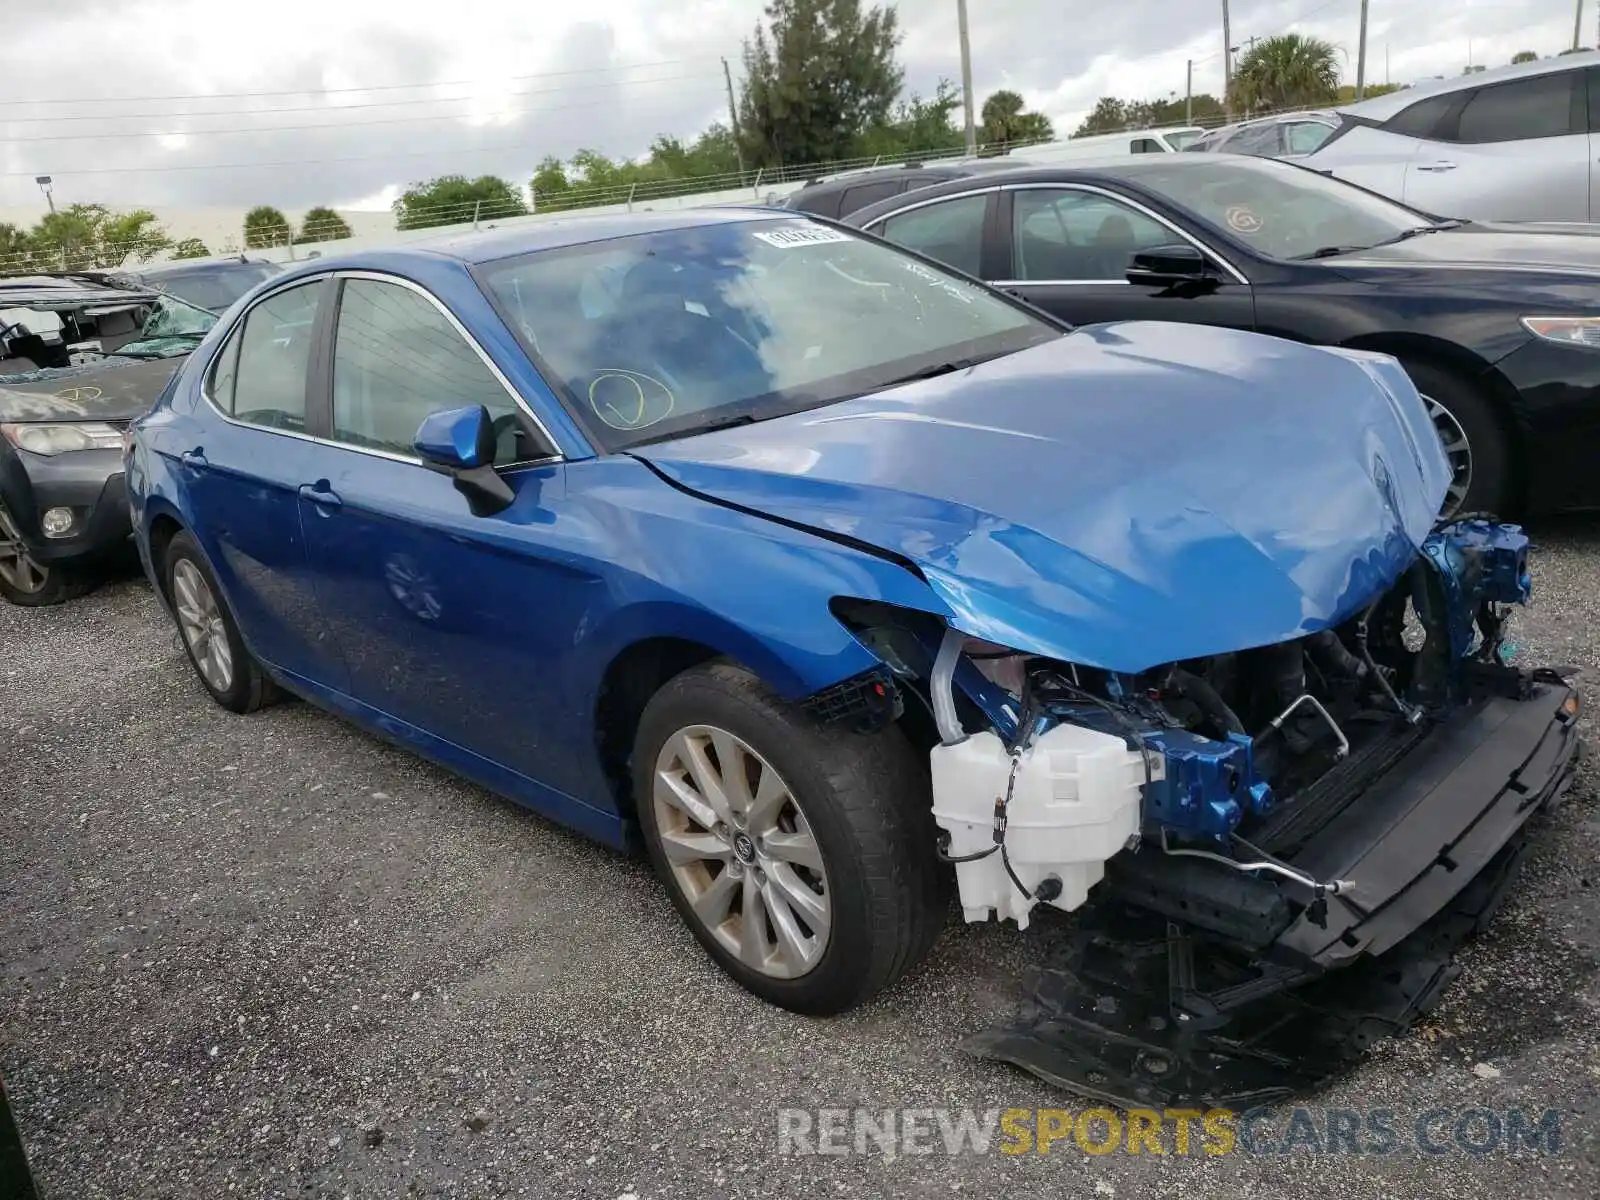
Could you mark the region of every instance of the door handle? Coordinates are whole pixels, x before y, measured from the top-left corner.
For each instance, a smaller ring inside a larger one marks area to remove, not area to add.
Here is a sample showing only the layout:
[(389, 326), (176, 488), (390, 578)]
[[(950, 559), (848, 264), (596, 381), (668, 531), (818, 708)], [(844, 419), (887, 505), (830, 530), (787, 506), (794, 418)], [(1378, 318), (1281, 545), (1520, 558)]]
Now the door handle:
[(197, 470), (204, 469), (209, 465), (202, 448), (198, 447), (184, 452), (179, 457), (183, 465)]
[(342, 506), (342, 501), (339, 495), (333, 491), (327, 481), (323, 480), (311, 485), (301, 485), (298, 489), (299, 497), (321, 508), (328, 509), (335, 509)]
[(1420, 164), (1416, 166), (1415, 170), (1426, 172), (1443, 172), (1455, 169), (1457, 164), (1453, 162), (1442, 160), (1431, 164)]

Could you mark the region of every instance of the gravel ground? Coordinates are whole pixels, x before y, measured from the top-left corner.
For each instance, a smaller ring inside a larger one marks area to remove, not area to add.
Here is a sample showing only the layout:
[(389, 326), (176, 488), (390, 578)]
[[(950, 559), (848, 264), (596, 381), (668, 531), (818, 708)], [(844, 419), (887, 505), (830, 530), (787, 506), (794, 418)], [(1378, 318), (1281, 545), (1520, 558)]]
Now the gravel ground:
[[(1465, 972), (1427, 1026), (1382, 1047), (1310, 1110), (1325, 1128), (1327, 1109), (1393, 1109), (1402, 1147), (1392, 1154), (1085, 1155), (1065, 1141), (1047, 1155), (781, 1156), (777, 1110), (790, 1107), (1073, 1107), (1074, 1101), (1009, 1069), (966, 1059), (955, 1041), (1011, 1009), (1017, 974), (1048, 933), (952, 925), (927, 968), (861, 1012), (827, 1022), (800, 1018), (757, 1003), (708, 965), (643, 864), (619, 857), (299, 703), (235, 718), (208, 702), (144, 584), (126, 578), (65, 609), (0, 613), (0, 1065), (47, 1197), (286, 1196), (588, 1197), (906, 1195), (1483, 1197), (1600, 1195), (1600, 897), (1593, 885), (1600, 834), (1593, 765), (1540, 834), (1533, 863), (1493, 929), (1467, 952)], [(1526, 657), (1600, 667), (1600, 527), (1589, 521), (1540, 529), (1536, 606), (1516, 627)], [(1410, 1133), (1416, 1116), (1438, 1106), (1560, 1113), (1559, 1152), (1417, 1153)]]

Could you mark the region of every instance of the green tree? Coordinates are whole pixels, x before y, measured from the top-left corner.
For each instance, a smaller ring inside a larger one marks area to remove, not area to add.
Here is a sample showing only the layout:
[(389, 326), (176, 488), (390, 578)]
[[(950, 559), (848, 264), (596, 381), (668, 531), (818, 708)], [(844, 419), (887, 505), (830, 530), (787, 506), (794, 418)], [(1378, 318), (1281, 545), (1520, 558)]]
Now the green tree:
[(522, 215), (528, 212), (527, 203), (519, 189), (500, 177), (485, 174), (474, 179), (452, 174), (412, 184), (393, 205), (397, 229), (408, 230)]
[(1340, 82), (1335, 48), (1328, 41), (1295, 33), (1290, 33), (1263, 39), (1241, 57), (1233, 77), (1234, 107), (1247, 111), (1271, 110), (1328, 103), (1335, 97)]
[(987, 144), (1003, 146), (1019, 143), (1050, 141), (1054, 136), (1052, 124), (1044, 114), (1026, 112), (1024, 98), (1013, 90), (1001, 89), (991, 94), (982, 104), (980, 139)]
[(100, 204), (75, 204), (43, 217), (27, 236), (33, 262), (36, 266), (68, 270), (114, 267), (128, 261), (145, 262), (171, 245), (171, 240), (150, 211), (141, 209), (119, 214)]
[(959, 91), (947, 80), (940, 80), (931, 100), (914, 93), (896, 104), (888, 119), (864, 130), (858, 149), (862, 155), (901, 157), (919, 154), (940, 154), (960, 151), (965, 145), (964, 130), (956, 126), (953, 117), (961, 102)]
[(1510, 61), (1512, 65), (1538, 61), (1539, 57), (1536, 52), (1529, 50), (1522, 50), (1513, 55)]
[(26, 268), (31, 256), (32, 246), (27, 232), (20, 227), (6, 222), (0, 222), (0, 275), (19, 272)]
[(272, 206), (260, 205), (249, 210), (244, 217), (243, 226), (244, 243), (247, 248), (259, 248), (285, 245), (289, 244), (292, 228), (282, 211)]
[(353, 236), (350, 226), (334, 209), (323, 206), (316, 206), (307, 211), (303, 218), (298, 240), (302, 242), (321, 242), (345, 239)]
[(211, 257), (211, 251), (201, 239), (192, 237), (178, 241), (173, 248), (172, 257), (176, 260)]
[[(1390, 83), (1376, 84), (1369, 84), (1364, 85), (1363, 99), (1369, 99), (1405, 89), (1407, 85)], [(1340, 85), (1335, 98), (1336, 102), (1341, 104), (1352, 103), (1355, 99), (1355, 90), (1353, 85)]]
[(815, 163), (851, 157), (859, 148), (866, 130), (888, 123), (904, 78), (895, 56), (901, 36), (894, 7), (873, 7), (864, 12), (860, 0), (770, 0), (765, 12), (766, 26), (758, 25), (742, 54), (745, 77), (739, 110), (747, 162), (755, 166)]
[(544, 211), (566, 207), (565, 197), (572, 187), (572, 183), (567, 174), (564, 163), (551, 154), (541, 161), (529, 183), (536, 211)]
[(1114, 132), (1199, 123), (1214, 123), (1223, 119), (1225, 111), (1220, 101), (1210, 94), (1200, 93), (1187, 99), (1145, 100), (1126, 101), (1115, 97), (1101, 97), (1088, 117), (1083, 120), (1071, 136), (1075, 138)]

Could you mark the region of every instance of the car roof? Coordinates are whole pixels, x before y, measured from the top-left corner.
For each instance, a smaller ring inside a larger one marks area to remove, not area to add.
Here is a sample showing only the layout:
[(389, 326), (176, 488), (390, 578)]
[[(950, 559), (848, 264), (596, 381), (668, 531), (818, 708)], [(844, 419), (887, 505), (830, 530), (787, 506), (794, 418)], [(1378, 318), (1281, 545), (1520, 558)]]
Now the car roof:
[(747, 206), (723, 206), (652, 212), (560, 215), (475, 232), (427, 237), (397, 245), (325, 256), (301, 264), (309, 271), (348, 269), (418, 257), (448, 258), (471, 266), (534, 252), (576, 246), (641, 234), (752, 221), (796, 220), (795, 212), (753, 205)]
[(1382, 121), (1419, 100), (1438, 95), (1444, 95), (1493, 83), (1579, 69), (1600, 64), (1600, 51), (1584, 51), (1545, 59), (1435, 80), (1424, 80), (1401, 90), (1351, 104), (1337, 106), (1337, 111), (1376, 121)]
[(241, 267), (279, 266), (270, 260), (251, 258), (242, 260), (236, 257), (220, 259), (216, 258), (178, 261), (134, 268), (118, 272), (129, 277), (157, 279), (203, 271), (211, 271)]
[(813, 191), (821, 189), (844, 188), (885, 178), (901, 178), (918, 173), (943, 173), (962, 178), (997, 171), (1012, 169), (1026, 164), (1025, 160), (1010, 159), (1003, 157), (972, 159), (950, 159), (909, 162), (905, 164), (863, 168), (808, 180), (802, 191)]

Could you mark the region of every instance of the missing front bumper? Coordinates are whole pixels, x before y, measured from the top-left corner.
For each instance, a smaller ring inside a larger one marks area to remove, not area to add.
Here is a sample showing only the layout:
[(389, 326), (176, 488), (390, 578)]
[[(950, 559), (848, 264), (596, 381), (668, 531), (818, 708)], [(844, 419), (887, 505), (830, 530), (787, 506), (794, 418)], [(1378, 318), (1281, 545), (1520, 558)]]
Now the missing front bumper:
[(1310, 1089), (1354, 1063), (1375, 1040), (1406, 1028), (1431, 1008), (1456, 972), (1457, 947), (1491, 919), (1521, 869), (1532, 815), (1558, 801), (1571, 781), (1580, 746), (1575, 717), (1576, 671), (1539, 672), (1528, 698), (1480, 700), (1437, 728), (1392, 770), (1303, 841), (1295, 866), (1355, 881), (1355, 891), (1330, 906), (1325, 926), (1302, 916), (1252, 959), (1221, 951), (1182, 925), (1126, 904), (1114, 891), (1083, 909), (1066, 960), (1036, 971), (1018, 1021), (968, 1038), (966, 1049), (985, 1058), (1012, 1063), (1057, 1086), (1124, 1106), (1206, 1103), (1237, 1108), (1272, 1102)]

